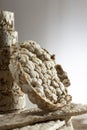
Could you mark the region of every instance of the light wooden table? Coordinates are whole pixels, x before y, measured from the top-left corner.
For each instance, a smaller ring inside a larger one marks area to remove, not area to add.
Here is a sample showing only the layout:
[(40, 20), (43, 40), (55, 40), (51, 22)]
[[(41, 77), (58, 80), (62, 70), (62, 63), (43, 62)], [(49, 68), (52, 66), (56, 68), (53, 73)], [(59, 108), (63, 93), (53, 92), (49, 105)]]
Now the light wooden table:
[[(66, 106), (66, 110), (65, 107), (63, 111), (59, 110), (52, 112), (46, 112), (41, 110), (37, 108), (33, 109), (25, 109), (17, 111), (15, 111), (11, 113), (4, 114), (0, 114), (0, 130), (31, 130), (74, 130), (73, 128), (74, 125), (75, 130), (87, 130), (87, 115), (83, 115), (81, 114), (87, 114), (87, 105), (73, 104), (71, 104), (71, 107)], [(76, 116), (78, 116), (73, 118), (70, 117)], [(79, 116), (79, 118), (78, 115), (82, 115), (83, 116)], [(71, 123), (71, 118), (72, 120), (73, 121)], [(72, 123), (73, 122), (73, 125), (72, 127)]]
[(24, 127), (17, 129), (18, 128), (12, 130), (74, 130), (72, 126), (72, 123), (71, 122), (66, 126), (64, 121), (56, 120), (58, 121), (49, 121), (45, 123), (41, 123), (29, 126)]
[(87, 114), (83, 114), (85, 115), (76, 116), (78, 117), (73, 117), (72, 121), (74, 129), (77, 130), (87, 130)]

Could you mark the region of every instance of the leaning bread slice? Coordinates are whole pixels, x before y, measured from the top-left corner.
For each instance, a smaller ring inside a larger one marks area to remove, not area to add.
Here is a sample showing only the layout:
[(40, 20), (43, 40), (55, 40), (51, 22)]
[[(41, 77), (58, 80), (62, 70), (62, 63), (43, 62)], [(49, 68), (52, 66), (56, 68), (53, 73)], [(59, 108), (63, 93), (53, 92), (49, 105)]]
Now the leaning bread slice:
[(9, 67), (14, 79), (18, 83), (21, 88), (23, 92), (27, 93), (30, 100), (34, 103), (38, 105), (38, 107), (44, 110), (51, 111), (59, 109), (70, 103), (71, 99), (71, 97), (68, 93), (66, 86), (64, 86), (62, 82), (61, 82), (56, 69), (56, 64), (54, 58), (54, 56), (49, 54), (49, 53), (47, 50), (43, 49), (36, 43), (32, 41), (27, 41), (29, 42), (25, 42), (19, 45), (19, 47), (14, 46), (12, 47), (10, 63)]

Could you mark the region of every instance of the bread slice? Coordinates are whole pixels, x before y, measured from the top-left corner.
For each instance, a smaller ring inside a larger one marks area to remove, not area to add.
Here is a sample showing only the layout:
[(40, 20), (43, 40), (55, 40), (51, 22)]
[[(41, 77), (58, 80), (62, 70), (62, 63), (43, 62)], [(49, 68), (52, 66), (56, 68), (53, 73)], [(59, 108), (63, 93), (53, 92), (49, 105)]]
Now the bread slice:
[[(58, 70), (57, 72), (56, 65), (54, 55), (51, 55), (47, 50), (40, 47), (40, 45), (33, 41), (29, 41), (27, 42), (21, 43), (21, 44), (17, 46), (13, 46), (11, 50), (11, 55), (9, 67), (13, 77), (17, 83), (21, 88), (23, 92), (28, 94), (29, 99), (34, 103), (38, 105), (38, 107), (46, 111), (53, 111), (61, 108), (65, 106), (70, 102), (72, 98), (71, 97), (68, 93), (67, 88), (61, 81), (58, 75)], [(68, 77), (67, 78), (68, 80)]]

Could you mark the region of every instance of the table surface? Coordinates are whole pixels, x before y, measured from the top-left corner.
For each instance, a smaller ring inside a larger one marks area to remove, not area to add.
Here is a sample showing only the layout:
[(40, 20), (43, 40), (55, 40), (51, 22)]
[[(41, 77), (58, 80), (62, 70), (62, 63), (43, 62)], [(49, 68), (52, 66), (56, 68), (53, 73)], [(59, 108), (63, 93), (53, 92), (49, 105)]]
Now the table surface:
[[(6, 130), (7, 129), (12, 129), (20, 127), (23, 127), (27, 125), (34, 125), (35, 123), (48, 122), (46, 121), (59, 120), (57, 119), (64, 121), (62, 120), (67, 121), (69, 120), (71, 116), (76, 116), (78, 117), (73, 117), (72, 119), (73, 125), (75, 130), (87, 130), (87, 105), (73, 104), (73, 108), (71, 104), (71, 107), (66, 107), (67, 109), (64, 108), (64, 110), (60, 111), (59, 110), (54, 112), (49, 112), (47, 113), (43, 111), (38, 109), (39, 108), (33, 109), (29, 109), (21, 110), (10, 113), (4, 114), (0, 114), (0, 130), (2, 129)], [(85, 114), (86, 115), (82, 115), (81, 117), (81, 114)], [(79, 114), (80, 116), (78, 116)], [(60, 122), (59, 124), (61, 124)]]
[(85, 114), (80, 116), (74, 117), (72, 119), (73, 126), (75, 130), (87, 130), (87, 114)]

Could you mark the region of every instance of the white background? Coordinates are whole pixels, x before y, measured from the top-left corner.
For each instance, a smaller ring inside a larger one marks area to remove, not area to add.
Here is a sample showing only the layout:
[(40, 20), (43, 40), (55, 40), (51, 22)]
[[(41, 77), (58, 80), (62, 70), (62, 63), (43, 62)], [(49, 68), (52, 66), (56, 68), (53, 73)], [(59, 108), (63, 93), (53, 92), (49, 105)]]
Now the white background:
[(62, 65), (63, 67), (67, 72), (71, 81), (71, 85), (69, 89), (70, 94), (73, 96), (73, 102), (83, 103), (87, 103), (87, 0), (0, 0), (0, 10), (6, 10), (11, 11), (15, 13), (15, 21), (16, 29), (19, 33), (19, 41), (30, 40), (34, 40), (38, 43), (43, 47), (48, 49), (52, 54), (56, 54), (56, 62)]

